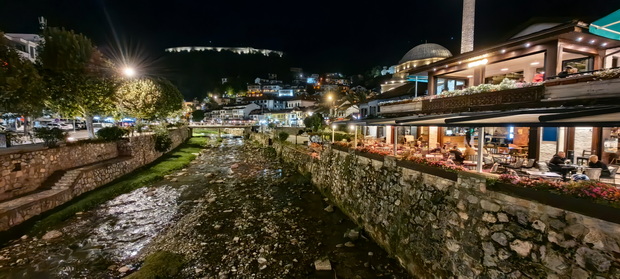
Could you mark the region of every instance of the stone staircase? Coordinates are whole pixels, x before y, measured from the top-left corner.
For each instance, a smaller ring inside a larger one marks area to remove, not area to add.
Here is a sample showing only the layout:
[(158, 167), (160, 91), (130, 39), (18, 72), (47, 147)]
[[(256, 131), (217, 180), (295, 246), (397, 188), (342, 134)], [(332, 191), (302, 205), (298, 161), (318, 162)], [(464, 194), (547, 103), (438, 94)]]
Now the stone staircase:
[(75, 169), (67, 171), (58, 182), (57, 182), (50, 188), (55, 189), (67, 189), (71, 187), (79, 177), (80, 176), (82, 172), (82, 168), (77, 168), (79, 169)]
[[(85, 185), (77, 184), (78, 180), (89, 173), (98, 170), (105, 169), (110, 166), (118, 166), (117, 169), (125, 169), (125, 163), (132, 158), (123, 156), (103, 161), (64, 171), (60, 171), (56, 177), (50, 177), (47, 186), (40, 188), (36, 191), (23, 195), (7, 201), (0, 202), (0, 233), (33, 217), (62, 204), (87, 191), (101, 185), (90, 185), (93, 187), (84, 189)], [(99, 184), (104, 184), (123, 174), (119, 173), (116, 177), (109, 176), (107, 180)]]

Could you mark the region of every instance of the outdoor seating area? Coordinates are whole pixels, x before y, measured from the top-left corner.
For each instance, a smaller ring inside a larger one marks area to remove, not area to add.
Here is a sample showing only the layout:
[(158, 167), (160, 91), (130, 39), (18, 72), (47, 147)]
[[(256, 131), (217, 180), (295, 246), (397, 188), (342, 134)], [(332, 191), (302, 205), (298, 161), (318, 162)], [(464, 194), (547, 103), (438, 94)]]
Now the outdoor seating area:
[[(616, 174), (619, 166), (615, 165), (609, 165), (609, 175), (602, 174), (601, 169), (587, 167), (589, 156), (597, 151), (584, 150), (575, 157), (575, 163), (555, 165), (546, 160), (538, 160), (528, 157), (529, 146), (525, 144), (501, 143), (486, 142), (483, 147), (481, 161), (476, 142), (472, 140), (473, 144), (466, 143), (464, 147), (459, 147), (459, 143), (454, 142), (443, 144), (437, 143), (435, 147), (429, 147), (428, 141), (417, 140), (411, 135), (401, 136), (405, 139), (398, 142), (395, 147), (393, 143), (386, 143), (386, 137), (378, 138), (367, 136), (360, 137), (358, 142), (334, 142), (338, 146), (352, 147), (356, 145), (356, 151), (387, 156), (394, 156), (399, 159), (426, 163), (460, 171), (481, 172), (499, 175), (503, 174), (523, 178), (553, 182), (564, 182), (584, 180), (593, 180), (617, 186)], [(477, 167), (480, 161), (482, 167)]]

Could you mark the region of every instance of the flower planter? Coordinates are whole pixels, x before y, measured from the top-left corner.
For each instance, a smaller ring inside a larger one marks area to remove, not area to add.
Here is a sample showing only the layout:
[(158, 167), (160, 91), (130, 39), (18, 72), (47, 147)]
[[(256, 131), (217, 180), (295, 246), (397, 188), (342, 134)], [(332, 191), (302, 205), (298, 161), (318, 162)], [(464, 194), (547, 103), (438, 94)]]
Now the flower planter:
[(385, 156), (379, 154), (369, 153), (364, 152), (354, 151), (355, 155), (358, 156), (364, 157), (370, 159), (379, 161), (383, 162)]
[(335, 144), (333, 144), (331, 145), (332, 149), (341, 151), (346, 152), (350, 151), (349, 150), (349, 147), (337, 145)]
[(458, 181), (458, 173), (445, 170), (441, 168), (429, 166), (412, 162), (408, 160), (400, 160), (396, 162), (397, 166), (425, 173), (436, 176), (454, 181)]
[(616, 223), (620, 223), (620, 209), (613, 207), (597, 203), (587, 199), (572, 197), (572, 196), (556, 194), (545, 190), (539, 190), (517, 186), (505, 183), (498, 182), (491, 186), (489, 185), (487, 189), (534, 201), (561, 209), (578, 213), (588, 216), (607, 221)]

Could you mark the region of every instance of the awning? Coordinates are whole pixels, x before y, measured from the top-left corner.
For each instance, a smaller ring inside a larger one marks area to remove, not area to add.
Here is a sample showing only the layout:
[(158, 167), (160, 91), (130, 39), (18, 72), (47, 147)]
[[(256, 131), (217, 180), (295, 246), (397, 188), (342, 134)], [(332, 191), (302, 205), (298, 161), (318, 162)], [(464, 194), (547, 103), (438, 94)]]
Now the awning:
[(620, 10), (618, 10), (602, 18), (597, 20), (590, 24), (589, 31), (594, 34), (604, 37), (611, 38), (611, 39), (620, 40)]

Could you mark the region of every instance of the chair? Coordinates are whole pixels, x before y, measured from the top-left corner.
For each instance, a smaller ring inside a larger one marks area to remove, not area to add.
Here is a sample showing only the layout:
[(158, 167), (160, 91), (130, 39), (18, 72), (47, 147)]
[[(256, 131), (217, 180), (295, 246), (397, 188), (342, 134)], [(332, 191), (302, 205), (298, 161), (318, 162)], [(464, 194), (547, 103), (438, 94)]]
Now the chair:
[(537, 163), (540, 171), (543, 172), (549, 172), (550, 170), (546, 162), (542, 162), (540, 161)]
[(535, 159), (530, 159), (526, 162), (528, 163), (524, 165), (523, 168), (533, 168), (535, 163)]
[(586, 168), (584, 171), (585, 175), (591, 180), (599, 180), (599, 177), (600, 179), (602, 169), (600, 168)]
[(611, 180), (611, 183), (614, 184), (615, 184), (615, 179), (616, 173), (618, 169), (618, 167), (614, 168), (610, 167), (608, 168), (610, 173), (609, 175), (601, 175), (599, 178), (600, 181), (604, 180), (603, 179), (607, 180)]
[(582, 157), (585, 157), (587, 154), (587, 156), (594, 155), (596, 154), (596, 150), (584, 149), (582, 152)]
[(517, 169), (521, 169), (521, 168), (523, 165), (524, 159), (518, 158), (514, 164), (507, 165), (504, 167), (515, 170)]
[(496, 164), (495, 162), (491, 168), (490, 172), (493, 173), (497, 173), (498, 171), (499, 165), (500, 164), (496, 162)]

